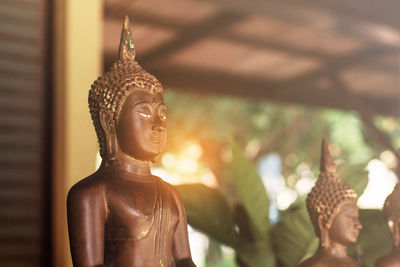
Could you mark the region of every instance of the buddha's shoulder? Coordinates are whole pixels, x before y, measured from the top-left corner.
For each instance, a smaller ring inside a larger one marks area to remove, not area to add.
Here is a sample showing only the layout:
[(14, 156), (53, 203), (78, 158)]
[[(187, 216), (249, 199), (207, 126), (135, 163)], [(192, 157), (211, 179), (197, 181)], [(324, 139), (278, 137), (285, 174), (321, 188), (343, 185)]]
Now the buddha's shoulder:
[(321, 261), (320, 257), (314, 255), (314, 256), (311, 257), (300, 263), (298, 267), (326, 267), (322, 261)]
[(311, 257), (302, 262), (299, 266), (300, 267), (323, 267), (338, 266), (335, 264), (330, 264), (332, 263), (332, 259), (323, 254), (317, 253)]
[(179, 193), (176, 187), (167, 182), (163, 180), (159, 177), (157, 176), (153, 176), (154, 178), (158, 180), (158, 181), (166, 190), (170, 192), (170, 193), (176, 201), (181, 202), (180, 194)]
[(375, 265), (377, 267), (399, 267), (400, 265), (400, 257), (397, 255), (390, 254), (385, 256), (384, 256), (377, 261)]
[(318, 254), (317, 254), (302, 262), (299, 266), (300, 267), (337, 267), (341, 266), (352, 267), (357, 267), (360, 265), (352, 258), (348, 257), (347, 259), (343, 260), (333, 259), (332, 257), (324, 255)]
[(71, 187), (68, 194), (68, 200), (78, 200), (86, 198), (91, 198), (101, 196), (103, 196), (106, 190), (107, 184), (107, 180), (105, 176), (100, 172), (96, 172), (91, 175), (81, 180)]

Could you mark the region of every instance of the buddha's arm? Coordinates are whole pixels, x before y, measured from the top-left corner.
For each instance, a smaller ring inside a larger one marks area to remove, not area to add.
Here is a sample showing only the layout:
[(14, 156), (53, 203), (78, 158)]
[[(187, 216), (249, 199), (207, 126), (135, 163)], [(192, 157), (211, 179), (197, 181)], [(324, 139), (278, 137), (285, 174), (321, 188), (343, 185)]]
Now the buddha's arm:
[(175, 201), (178, 207), (179, 213), (179, 222), (175, 232), (174, 239), (174, 245), (173, 252), (175, 263), (177, 267), (196, 267), (192, 260), (190, 250), (188, 238), (187, 225), (186, 216), (182, 201), (178, 193), (174, 187), (173, 189), (173, 193)]
[(67, 205), (68, 215), (68, 224), (70, 243), (71, 253), (74, 267), (99, 267), (104, 266), (104, 228), (106, 212), (105, 210), (104, 191), (98, 188), (77, 184), (70, 191), (68, 195)]

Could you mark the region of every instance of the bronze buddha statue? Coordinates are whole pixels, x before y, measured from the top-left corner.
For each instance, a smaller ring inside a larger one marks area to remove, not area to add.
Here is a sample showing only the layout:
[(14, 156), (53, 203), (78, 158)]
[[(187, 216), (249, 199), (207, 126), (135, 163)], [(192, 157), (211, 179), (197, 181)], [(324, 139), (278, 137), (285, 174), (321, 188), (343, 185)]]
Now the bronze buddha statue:
[(298, 266), (302, 267), (321, 266), (328, 267), (332, 266), (337, 267), (343, 266), (350, 267), (359, 265), (354, 259), (347, 255), (346, 249), (351, 244), (356, 242), (359, 233), (361, 229), (361, 225), (359, 221), (359, 212), (356, 204), (358, 198), (356, 193), (351, 187), (346, 184), (336, 171), (336, 166), (331, 156), (326, 142), (323, 140), (322, 145), (320, 169), (321, 173), (315, 185), (307, 197), (307, 208), (315, 231), (320, 240), (319, 248), (315, 254), (310, 258), (306, 260)]
[(179, 195), (175, 188), (151, 174), (150, 163), (161, 151), (166, 141), (166, 109), (163, 97), (163, 87), (155, 77), (145, 71), (135, 60), (135, 49), (132, 35), (129, 29), (129, 20), (126, 16), (123, 27), (118, 59), (106, 73), (95, 81), (89, 93), (89, 106), (100, 147), (100, 153), (103, 160), (99, 169), (93, 174), (74, 185), (69, 192), (67, 201), (68, 213), (68, 225), (71, 251), (74, 267), (100, 266), (115, 267), (195, 266), (192, 260), (188, 241), (187, 224), (183, 205)]
[(392, 192), (386, 199), (384, 205), (383, 211), (385, 216), (387, 220), (387, 224), (392, 238), (393, 246), (392, 251), (388, 254), (382, 257), (376, 262), (375, 267), (400, 267), (400, 234), (399, 230), (400, 218), (400, 184), (397, 184)]

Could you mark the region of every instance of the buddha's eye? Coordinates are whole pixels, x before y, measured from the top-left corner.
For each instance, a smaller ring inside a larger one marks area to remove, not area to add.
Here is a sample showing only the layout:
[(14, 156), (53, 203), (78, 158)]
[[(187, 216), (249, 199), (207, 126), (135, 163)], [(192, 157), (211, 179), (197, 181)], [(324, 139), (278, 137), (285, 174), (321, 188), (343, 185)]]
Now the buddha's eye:
[(137, 113), (143, 117), (148, 118), (152, 117), (151, 116), (150, 114), (147, 114), (140, 112)]
[(137, 111), (137, 113), (141, 116), (145, 118), (150, 118), (152, 116), (152, 112), (150, 108), (146, 106), (144, 106), (140, 107)]
[(166, 120), (166, 110), (165, 106), (161, 106), (158, 110), (158, 114), (161, 120)]
[(358, 216), (352, 215), (348, 215), (346, 216), (349, 220), (356, 221), (358, 218)]

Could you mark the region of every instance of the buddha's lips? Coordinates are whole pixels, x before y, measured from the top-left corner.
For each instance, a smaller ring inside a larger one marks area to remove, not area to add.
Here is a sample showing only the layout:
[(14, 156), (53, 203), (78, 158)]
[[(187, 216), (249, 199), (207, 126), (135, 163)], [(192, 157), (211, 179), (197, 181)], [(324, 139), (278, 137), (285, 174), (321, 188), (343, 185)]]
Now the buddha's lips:
[(354, 230), (353, 233), (354, 237), (357, 238), (360, 232), (360, 230)]
[(154, 134), (150, 134), (149, 139), (152, 143), (160, 144), (161, 143), (164, 141), (164, 134), (158, 133), (152, 133)]

